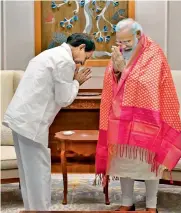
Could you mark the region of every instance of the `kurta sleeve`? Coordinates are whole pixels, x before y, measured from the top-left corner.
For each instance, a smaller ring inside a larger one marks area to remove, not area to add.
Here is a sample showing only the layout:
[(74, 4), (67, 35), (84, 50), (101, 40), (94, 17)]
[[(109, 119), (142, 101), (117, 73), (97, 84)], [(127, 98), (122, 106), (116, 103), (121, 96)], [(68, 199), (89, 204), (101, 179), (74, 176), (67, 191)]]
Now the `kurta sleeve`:
[(60, 62), (56, 67), (56, 68), (53, 72), (53, 77), (55, 85), (55, 99), (56, 103), (60, 105), (61, 107), (65, 107), (69, 105), (73, 102), (76, 97), (78, 93), (79, 88), (79, 84), (77, 80), (73, 80), (74, 75), (75, 71), (74, 66), (69, 62)]

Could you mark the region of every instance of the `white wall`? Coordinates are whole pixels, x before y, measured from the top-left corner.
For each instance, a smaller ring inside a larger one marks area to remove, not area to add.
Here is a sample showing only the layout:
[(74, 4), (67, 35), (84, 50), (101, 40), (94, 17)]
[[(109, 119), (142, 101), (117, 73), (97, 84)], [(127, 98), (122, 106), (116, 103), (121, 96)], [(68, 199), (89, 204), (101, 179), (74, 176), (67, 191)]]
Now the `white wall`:
[(34, 2), (32, 1), (11, 1), (7, 0), (9, 1), (3, 1), (3, 21), (4, 25), (3, 34), (4, 41), (3, 64), (3, 68), (6, 69), (25, 69), (29, 60), (34, 56)]
[(142, 25), (144, 32), (154, 40), (159, 43), (159, 44), (166, 54), (166, 34), (167, 36), (166, 28), (166, 24), (167, 20), (166, 13), (167, 2), (165, 1), (136, 1), (135, 7), (136, 11), (135, 10), (136, 16), (136, 21), (137, 21)]
[(3, 16), (2, 13), (3, 15), (2, 10), (2, 1), (0, 1), (0, 70), (1, 70), (3, 66), (2, 63), (2, 55), (3, 51), (2, 46), (3, 41), (1, 40), (3, 39), (2, 34), (2, 28), (3, 30), (2, 24), (2, 20)]
[(141, 23), (144, 29), (145, 33), (149, 35), (153, 39), (158, 42), (164, 51), (168, 58), (169, 63), (173, 71), (174, 70), (181, 70), (181, 1), (168, 1), (161, 0), (157, 1), (136, 1), (136, 20)]
[[(179, 21), (181, 18), (181, 2), (168, 2), (163, 0), (161, 1), (144, 1), (136, 0), (136, 20), (141, 23), (146, 33), (153, 39), (158, 42), (168, 56), (169, 61), (172, 69), (177, 70), (181, 70), (181, 62), (180, 58), (181, 54), (181, 25)], [(25, 69), (28, 62), (34, 55), (34, 1), (7, 1), (3, 2), (3, 6), (4, 14), (3, 12), (4, 26), (4, 33), (3, 33), (5, 41), (4, 43), (3, 60), (3, 69)], [(94, 77), (88, 84), (84, 86), (97, 87), (95, 84), (100, 79), (104, 72), (104, 69), (100, 68), (94, 68)], [(1, 16), (2, 19), (2, 13)]]
[(181, 70), (181, 1), (170, 1), (168, 7), (168, 54), (169, 62), (173, 70)]

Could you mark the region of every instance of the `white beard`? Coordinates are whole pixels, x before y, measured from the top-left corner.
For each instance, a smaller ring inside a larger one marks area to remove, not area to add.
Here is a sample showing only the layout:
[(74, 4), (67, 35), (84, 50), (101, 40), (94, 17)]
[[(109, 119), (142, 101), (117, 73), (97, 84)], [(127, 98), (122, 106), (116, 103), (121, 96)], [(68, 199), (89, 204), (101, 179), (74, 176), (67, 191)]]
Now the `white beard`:
[(123, 51), (123, 56), (126, 62), (127, 61), (131, 58), (133, 52), (133, 48), (132, 50), (127, 52), (125, 51)]
[(132, 50), (128, 51), (124, 51), (124, 49), (122, 53), (125, 60), (126, 61), (128, 61), (131, 57), (133, 53), (133, 52), (135, 49), (138, 43), (138, 40), (135, 35), (135, 42), (132, 48)]

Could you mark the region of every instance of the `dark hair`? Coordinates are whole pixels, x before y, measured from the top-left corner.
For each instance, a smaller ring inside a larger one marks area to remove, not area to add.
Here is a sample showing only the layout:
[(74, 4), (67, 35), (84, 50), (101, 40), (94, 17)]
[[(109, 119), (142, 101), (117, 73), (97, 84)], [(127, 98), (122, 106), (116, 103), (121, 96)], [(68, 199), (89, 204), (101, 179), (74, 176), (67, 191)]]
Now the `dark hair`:
[(91, 36), (87, 34), (83, 33), (75, 33), (71, 35), (67, 38), (67, 42), (65, 42), (74, 47), (77, 47), (81, 45), (81, 44), (85, 44), (85, 52), (87, 52), (94, 51), (95, 49), (95, 44)]

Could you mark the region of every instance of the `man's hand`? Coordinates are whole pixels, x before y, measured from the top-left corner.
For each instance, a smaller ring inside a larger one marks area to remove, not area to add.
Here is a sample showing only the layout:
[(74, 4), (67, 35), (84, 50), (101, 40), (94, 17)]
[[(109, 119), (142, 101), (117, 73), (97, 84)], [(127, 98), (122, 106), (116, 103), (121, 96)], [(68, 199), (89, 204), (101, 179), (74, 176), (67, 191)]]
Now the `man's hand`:
[(120, 49), (119, 45), (117, 48), (117, 46), (113, 46), (112, 49), (112, 58), (114, 71), (116, 76), (119, 76), (125, 67), (126, 64), (121, 52), (120, 53)]
[(86, 68), (82, 69), (82, 70), (78, 72), (78, 69), (76, 69), (74, 76), (74, 80), (77, 80), (79, 83), (81, 85), (89, 79), (91, 78), (91, 73), (93, 72), (89, 69), (91, 68)]

